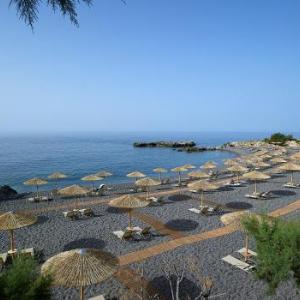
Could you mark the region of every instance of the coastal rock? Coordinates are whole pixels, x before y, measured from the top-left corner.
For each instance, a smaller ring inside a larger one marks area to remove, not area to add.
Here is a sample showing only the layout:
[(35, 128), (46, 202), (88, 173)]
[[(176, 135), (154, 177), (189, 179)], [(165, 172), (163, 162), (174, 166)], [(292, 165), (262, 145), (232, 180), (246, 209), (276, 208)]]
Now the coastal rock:
[(158, 147), (175, 148), (186, 148), (195, 147), (196, 145), (197, 144), (193, 141), (154, 141), (152, 142), (136, 142), (132, 145), (135, 147)]
[(15, 198), (18, 194), (16, 190), (12, 189), (11, 187), (7, 185), (4, 185), (0, 187), (0, 200), (3, 200)]

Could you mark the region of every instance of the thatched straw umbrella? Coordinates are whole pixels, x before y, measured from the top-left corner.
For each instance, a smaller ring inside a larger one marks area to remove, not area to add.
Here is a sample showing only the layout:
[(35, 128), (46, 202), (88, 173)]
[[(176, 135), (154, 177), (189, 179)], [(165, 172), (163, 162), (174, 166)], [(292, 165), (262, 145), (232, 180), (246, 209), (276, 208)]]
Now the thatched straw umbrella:
[(270, 162), (272, 162), (274, 164), (280, 164), (285, 163), (288, 161), (283, 158), (279, 157), (276, 157), (270, 160)]
[(104, 177), (102, 178), (108, 177), (113, 175), (113, 174), (107, 171), (103, 170), (104, 171), (100, 171), (95, 174), (96, 175), (100, 177)]
[(154, 172), (159, 174), (159, 181), (163, 180), (162, 179), (161, 177), (162, 173), (166, 173), (167, 171), (167, 169), (160, 167), (153, 169)]
[(290, 159), (292, 160), (299, 161), (300, 159), (300, 152), (297, 152), (292, 155), (290, 155)]
[(232, 166), (237, 164), (239, 163), (235, 160), (231, 159), (226, 159), (224, 160), (223, 161), (224, 165), (228, 166)]
[(150, 187), (153, 186), (157, 186), (161, 184), (160, 182), (151, 178), (147, 177), (145, 178), (143, 178), (136, 181), (135, 184), (138, 186), (146, 187), (147, 191), (147, 197), (149, 197)]
[(110, 206), (128, 210), (129, 218), (129, 228), (132, 228), (132, 220), (131, 213), (132, 209), (145, 207), (149, 205), (150, 202), (146, 199), (143, 197), (132, 195), (124, 195), (122, 196), (117, 198), (110, 201), (109, 204)]
[(200, 202), (200, 207), (203, 207), (204, 195), (204, 191), (209, 191), (216, 190), (220, 187), (216, 185), (207, 181), (203, 180), (201, 180), (188, 184), (188, 187), (196, 190), (201, 191)]
[(49, 182), (45, 180), (40, 178), (35, 177), (35, 178), (30, 179), (24, 182), (24, 185), (31, 185), (36, 186), (36, 188), (37, 198), (39, 195), (39, 187), (40, 185), (44, 185), (48, 183)]
[(186, 164), (182, 166), (186, 169), (194, 169), (197, 167), (191, 164)]
[(266, 168), (270, 167), (270, 164), (268, 164), (262, 161), (257, 161), (259, 162), (256, 162), (253, 164), (255, 168), (261, 169), (262, 168)]
[(240, 174), (244, 173), (248, 171), (248, 168), (245, 167), (237, 164), (232, 166), (226, 169), (231, 172), (232, 172), (232, 173), (237, 175), (237, 182), (239, 182), (239, 178)]
[(52, 179), (57, 180), (67, 178), (67, 175), (63, 173), (59, 172), (57, 172), (50, 174), (48, 177), (48, 179)]
[(207, 173), (200, 171), (194, 171), (187, 174), (190, 177), (200, 179), (205, 179), (210, 177)]
[[(249, 256), (249, 238), (247, 233), (244, 229), (244, 227), (242, 223), (243, 219), (247, 218), (248, 217), (253, 217), (258, 218), (259, 222), (262, 222), (263, 218), (262, 215), (256, 214), (247, 210), (245, 211), (240, 211), (224, 214), (226, 215), (221, 216), (221, 220), (224, 225), (232, 226), (237, 230), (242, 230), (245, 234), (245, 253), (243, 253), (246, 262)], [(271, 219), (271, 216), (267, 218)]]
[(15, 251), (14, 238), (14, 230), (17, 229), (31, 225), (37, 222), (37, 217), (31, 215), (19, 213), (15, 213), (11, 211), (10, 211), (0, 215), (0, 230), (2, 230), (9, 231), (10, 235), (10, 251), (13, 253)]
[(290, 182), (291, 184), (295, 184), (293, 182), (293, 172), (299, 172), (300, 170), (300, 165), (294, 163), (288, 162), (289, 163), (285, 163), (278, 167), (281, 170), (286, 172), (290, 172), (291, 173)]
[(82, 187), (78, 185), (73, 185), (66, 187), (59, 190), (58, 189), (58, 194), (65, 196), (83, 196), (88, 194), (89, 192), (90, 191), (86, 188)]
[(56, 190), (58, 187), (58, 180), (61, 180), (67, 178), (67, 175), (63, 173), (59, 172), (57, 172), (50, 174), (48, 177), (48, 179), (56, 181), (55, 182)]
[(215, 169), (217, 166), (217, 164), (216, 163), (212, 161), (209, 161), (207, 162), (201, 166), (202, 169), (211, 170)]
[(50, 275), (53, 279), (53, 284), (57, 286), (62, 286), (75, 288), (79, 288), (80, 292), (80, 299), (84, 300), (84, 287), (88, 286), (92, 284), (97, 284), (111, 277), (116, 271), (119, 265), (118, 259), (110, 253), (94, 249), (73, 249), (75, 250), (66, 251), (58, 254), (48, 259), (42, 266), (41, 270), (43, 275)]
[(131, 178), (135, 178), (135, 181), (139, 179), (137, 178), (142, 178), (147, 176), (141, 172), (137, 171), (134, 171), (126, 175), (127, 177)]
[(94, 183), (95, 181), (99, 181), (103, 180), (103, 177), (101, 177), (95, 174), (90, 174), (92, 175), (88, 175), (80, 179), (83, 181), (91, 181), (92, 183), (93, 189), (94, 191)]
[(254, 181), (255, 186), (254, 187), (254, 193), (257, 194), (257, 181), (266, 180), (270, 178), (270, 176), (262, 172), (254, 171), (247, 173), (242, 175), (242, 177), (249, 180)]
[(178, 166), (180, 167), (176, 167), (170, 170), (173, 172), (177, 172), (178, 174), (178, 185), (181, 185), (181, 173), (184, 172), (188, 171), (189, 170), (182, 166)]

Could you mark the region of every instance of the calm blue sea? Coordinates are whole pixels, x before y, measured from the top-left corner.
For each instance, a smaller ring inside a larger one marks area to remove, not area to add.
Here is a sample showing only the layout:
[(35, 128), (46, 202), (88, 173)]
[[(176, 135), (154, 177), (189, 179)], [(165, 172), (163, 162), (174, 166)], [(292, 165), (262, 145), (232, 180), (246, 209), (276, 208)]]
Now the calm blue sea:
[[(46, 178), (51, 172), (60, 171), (65, 173), (70, 177), (60, 182), (61, 187), (76, 183), (88, 185), (89, 183), (79, 181), (83, 176), (103, 170), (110, 171), (114, 176), (105, 179), (102, 183), (115, 183), (128, 182), (127, 173), (136, 170), (143, 172), (150, 176), (156, 176), (151, 170), (156, 167), (164, 167), (169, 169), (178, 166), (189, 163), (199, 166), (208, 160), (213, 160), (219, 163), (224, 159), (235, 156), (228, 152), (215, 152), (193, 153), (189, 154), (168, 149), (133, 148), (132, 144), (136, 141), (167, 140), (194, 140), (197, 144), (205, 146), (215, 146), (230, 141), (261, 138), (267, 135), (262, 133), (167, 133), (93, 133), (45, 135), (18, 135), (0, 136), (0, 185), (8, 184), (20, 191), (28, 191), (33, 188), (22, 185), (25, 180), (36, 176)], [(50, 183), (45, 189), (53, 187)]]

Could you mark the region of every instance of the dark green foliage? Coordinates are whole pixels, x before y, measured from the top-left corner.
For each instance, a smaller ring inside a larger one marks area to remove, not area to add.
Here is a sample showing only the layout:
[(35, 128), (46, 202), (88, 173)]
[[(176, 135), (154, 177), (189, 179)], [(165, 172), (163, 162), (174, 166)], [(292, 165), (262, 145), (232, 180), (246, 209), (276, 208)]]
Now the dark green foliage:
[(37, 264), (32, 258), (28, 257), (29, 258), (15, 258), (11, 266), (6, 270), (0, 273), (0, 299), (6, 300), (37, 300), (41, 299), (46, 300), (51, 298), (50, 289), (51, 282), (51, 278), (47, 276), (40, 276)]
[(244, 227), (249, 234), (254, 237), (256, 242), (257, 260), (257, 267), (256, 274), (258, 278), (266, 281), (269, 287), (268, 293), (274, 293), (280, 282), (293, 278), (300, 289), (300, 220), (286, 222), (279, 219), (274, 219), (270, 220), (265, 216), (261, 222), (258, 218), (250, 217), (243, 220)]
[(10, 0), (10, 5), (15, 5), (18, 14), (20, 18), (24, 20), (26, 24), (32, 27), (35, 22), (37, 21), (38, 17), (38, 12), (39, 6), (43, 3), (45, 3), (55, 11), (58, 10), (65, 16), (69, 16), (71, 22), (78, 26), (76, 7), (80, 2), (84, 2), (88, 5), (92, 5), (92, 0), (34, 0)]
[(287, 142), (289, 141), (293, 141), (297, 140), (292, 136), (294, 135), (287, 135), (280, 133), (274, 133), (276, 134), (272, 134), (270, 138), (266, 138), (265, 141), (266, 142), (270, 143), (274, 143), (283, 145)]

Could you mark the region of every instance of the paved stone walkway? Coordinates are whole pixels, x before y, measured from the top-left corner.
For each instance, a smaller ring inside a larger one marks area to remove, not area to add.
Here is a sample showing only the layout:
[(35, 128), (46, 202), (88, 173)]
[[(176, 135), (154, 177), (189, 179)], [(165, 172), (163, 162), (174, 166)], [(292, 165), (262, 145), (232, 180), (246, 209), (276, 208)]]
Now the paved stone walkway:
[[(174, 249), (181, 246), (188, 245), (205, 240), (215, 238), (226, 235), (232, 233), (237, 230), (231, 226), (225, 226), (213, 230), (192, 235), (182, 237), (156, 245), (140, 250), (123, 255), (119, 257), (120, 265), (123, 266), (142, 261), (146, 259)], [(277, 217), (285, 215), (300, 209), (300, 200), (298, 200), (284, 207), (278, 209), (274, 211), (269, 214), (271, 216)]]

